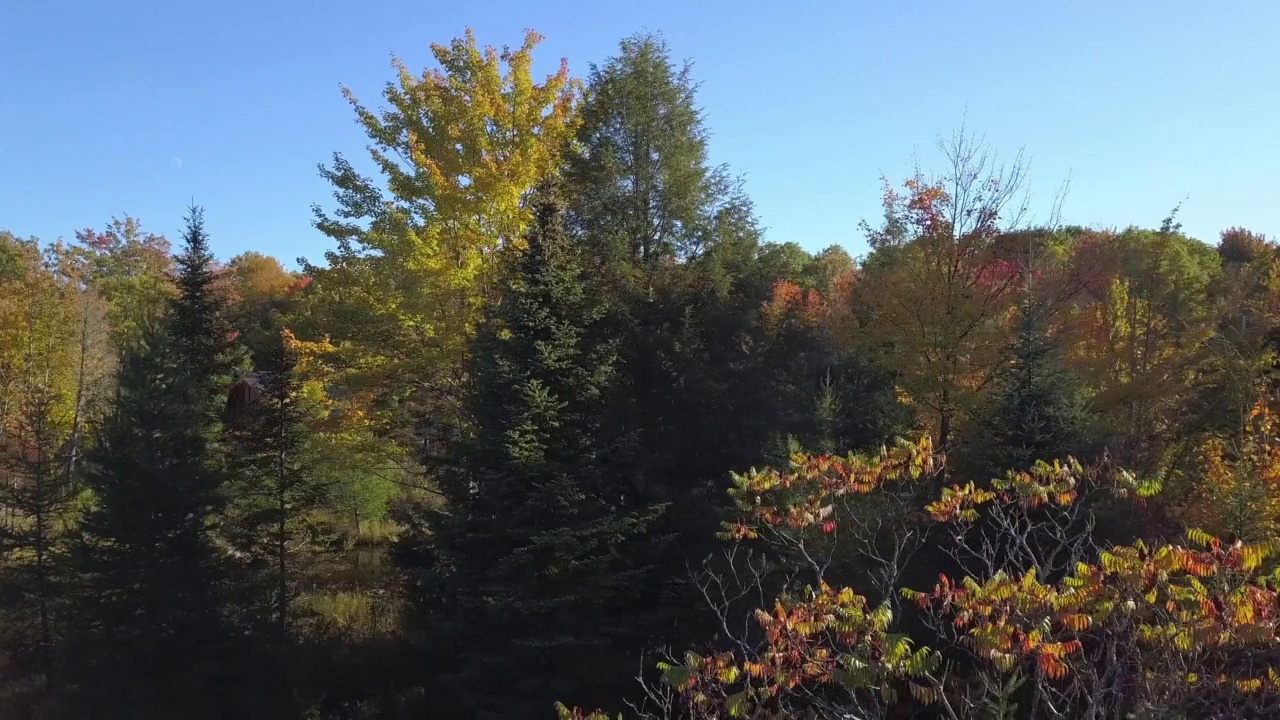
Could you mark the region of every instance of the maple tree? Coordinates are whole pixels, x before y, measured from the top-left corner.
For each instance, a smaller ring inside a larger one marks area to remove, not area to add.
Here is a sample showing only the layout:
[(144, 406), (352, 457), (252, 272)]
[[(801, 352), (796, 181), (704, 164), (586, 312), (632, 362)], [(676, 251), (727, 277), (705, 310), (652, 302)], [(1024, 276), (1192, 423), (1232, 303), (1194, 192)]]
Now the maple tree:
[(987, 383), (997, 362), (1004, 317), (1012, 307), (1024, 274), (1012, 261), (1006, 230), (1020, 221), (1026, 207), (1017, 203), (1026, 170), (1019, 156), (1010, 166), (999, 166), (991, 153), (975, 138), (962, 131), (940, 145), (949, 167), (942, 176), (933, 180), (920, 173), (905, 182), (905, 195), (886, 185), (884, 197), (886, 220), (881, 229), (866, 227), (873, 250), (865, 263), (857, 291), (868, 316), (859, 339), (887, 356), (889, 365), (899, 369), (906, 398), (929, 413), (929, 422), (941, 449), (948, 450), (957, 421), (969, 410), (975, 393)]
[(428, 404), (437, 410), (437, 423), (455, 412), (464, 354), (491, 282), (499, 249), (517, 243), (532, 215), (527, 198), (536, 183), (556, 170), (562, 148), (574, 133), (578, 87), (565, 64), (539, 84), (532, 75), (533, 53), (542, 36), (529, 30), (520, 48), (479, 48), (470, 30), (464, 37), (430, 48), (439, 66), (414, 76), (400, 59), (393, 60), (397, 78), (383, 89), (387, 107), (377, 113), (361, 104), (349, 89), (343, 90), (370, 142), (369, 153), (381, 182), (362, 175), (339, 153), (320, 174), (333, 185), (339, 208), (328, 214), (317, 205), (315, 226), (338, 245), (326, 254), (327, 265), (302, 264), (312, 282), (303, 294), (293, 329), (311, 340), (326, 334), (336, 347), (328, 359), (343, 372), (345, 384), (374, 388), (385, 409), (407, 403), (418, 417)]

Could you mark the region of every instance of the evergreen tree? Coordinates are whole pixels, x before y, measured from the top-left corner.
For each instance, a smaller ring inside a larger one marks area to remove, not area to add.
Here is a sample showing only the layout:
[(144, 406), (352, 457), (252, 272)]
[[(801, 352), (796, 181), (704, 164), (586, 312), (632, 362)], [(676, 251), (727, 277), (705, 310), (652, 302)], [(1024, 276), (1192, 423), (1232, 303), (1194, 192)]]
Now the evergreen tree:
[(639, 34), (621, 41), (619, 55), (600, 67), (593, 66), (578, 135), (580, 152), (572, 158), (569, 175), (574, 191), (574, 219), (595, 252), (615, 269), (648, 270), (632, 275), (647, 292), (653, 271), (670, 260), (697, 257), (717, 242), (717, 226), (738, 221), (755, 231), (749, 202), (723, 167), (712, 168), (707, 161), (707, 133), (695, 101), (696, 87), (689, 62), (678, 68), (671, 60), (667, 46), (659, 36)]
[[(503, 298), (490, 308), (473, 346), (467, 406), (476, 431), (460, 450), (460, 469), (440, 482), (449, 507), (424, 518), (431, 532), (425, 548), (434, 564), (420, 579), (415, 592), (447, 651), (459, 657), (457, 690), (479, 717), (549, 717), (554, 699), (564, 697), (606, 697), (632, 678), (648, 625), (640, 618), (651, 570), (648, 559), (660, 540), (647, 534), (662, 506), (636, 507), (629, 499), (630, 437), (616, 430), (605, 410), (616, 379), (616, 344), (599, 335), (604, 309), (585, 281), (578, 250), (563, 231), (559, 202), (544, 188), (525, 247), (508, 268)], [(412, 559), (417, 537), (402, 548), (401, 561)]]
[(70, 518), (77, 488), (68, 469), (71, 447), (61, 411), (66, 403), (58, 388), (37, 381), (22, 389), (12, 423), (3, 429), (12, 434), (0, 442), (0, 475), (6, 479), (0, 487), (0, 505), (7, 515), (0, 523), (0, 553), (6, 560), (0, 567), (0, 620), (3, 624), (2, 649), (30, 659), (31, 665), (23, 670), (49, 679), (54, 667), (56, 642), (60, 635), (59, 615), (64, 606), (66, 588), (64, 523)]
[(97, 502), (84, 518), (75, 557), (83, 584), (79, 605), (81, 622), (71, 654), (76, 680), (94, 717), (221, 717), (227, 714), (233, 667), (231, 635), (222, 615), (230, 568), (215, 538), (215, 524), (226, 501), (222, 492), (225, 474), (218, 419), (233, 355), (218, 301), (211, 291), (212, 263), (199, 209), (192, 209), (187, 221), (184, 252), (178, 257), (180, 292), (162, 329), (153, 330), (125, 362), (120, 374), (115, 411), (86, 460), (86, 481)]
[(247, 357), (243, 349), (236, 345), (223, 294), (217, 290), (216, 263), (204, 228), (203, 209), (191, 206), (187, 215), (183, 251), (176, 257), (178, 294), (170, 310), (167, 333), (188, 393), (203, 421), (210, 450), (221, 450), (219, 439), (228, 389), (237, 370), (244, 369)]
[(229, 408), (228, 424), (234, 462), (226, 536), (248, 562), (246, 595), (253, 617), (274, 643), (283, 644), (290, 638), (292, 629), (291, 605), (297, 593), (294, 552), (306, 544), (307, 514), (321, 507), (327, 489), (307, 460), (304, 409), (296, 369), (297, 357), (278, 334), (274, 346), (264, 350), (263, 364), (266, 368), (243, 380), (245, 401)]
[[(571, 159), (567, 176), (571, 193), (571, 223), (589, 249), (592, 277), (610, 303), (609, 326), (619, 340), (620, 370), (627, 390), (623, 410), (629, 426), (640, 428), (646, 498), (673, 503), (673, 511), (711, 522), (705, 504), (723, 499), (717, 489), (731, 467), (758, 456), (764, 444), (756, 432), (744, 433), (739, 420), (758, 421), (742, 413), (744, 371), (751, 363), (742, 353), (742, 338), (773, 282), (755, 283), (754, 271), (760, 236), (750, 202), (725, 168), (709, 165), (706, 130), (696, 100), (690, 64), (675, 65), (661, 36), (636, 35), (621, 42), (619, 55), (592, 70), (578, 134), (578, 151)], [(690, 539), (709, 537), (709, 532), (692, 532)], [(752, 458), (742, 458), (741, 448), (750, 446)], [(706, 497), (690, 503), (691, 494)]]
[(1047, 331), (1046, 308), (1033, 299), (1022, 303), (1015, 337), (1008, 351), (1009, 360), (994, 374), (992, 394), (970, 429), (958, 461), (959, 467), (981, 482), (1001, 475), (1010, 470), (1026, 470), (1039, 460), (1050, 461), (1087, 450), (1088, 418), (1075, 378), (1063, 368), (1061, 353)]
[(653, 534), (679, 540), (656, 548), (667, 585), (653, 588), (650, 605), (666, 612), (649, 627), (656, 643), (676, 643), (704, 634), (701, 593), (688, 580), (688, 563), (720, 552), (714, 537), (725, 508), (724, 484), (730, 471), (763, 462), (769, 441), (779, 428), (773, 369), (762, 352), (757, 317), (777, 278), (762, 257), (760, 234), (749, 199), (725, 168), (711, 165), (690, 64), (675, 64), (663, 39), (653, 35), (636, 35), (621, 42), (619, 54), (591, 71), (574, 154), (568, 164), (569, 222), (588, 250), (589, 278), (609, 304), (605, 324), (618, 343), (618, 383), (611, 405), (622, 426), (636, 429), (635, 485), (627, 488), (627, 502), (638, 511), (656, 502), (669, 505)]

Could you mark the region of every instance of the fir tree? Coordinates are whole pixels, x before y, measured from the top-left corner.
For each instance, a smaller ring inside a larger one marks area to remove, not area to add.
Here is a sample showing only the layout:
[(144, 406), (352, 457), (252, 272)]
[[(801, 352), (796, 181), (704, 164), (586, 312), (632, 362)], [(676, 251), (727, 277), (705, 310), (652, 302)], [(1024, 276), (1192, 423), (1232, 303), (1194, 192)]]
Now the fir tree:
[(427, 552), (434, 562), (417, 589), (445, 644), (462, 658), (459, 689), (480, 717), (545, 717), (556, 697), (591, 697), (593, 687), (616, 690), (632, 675), (646, 624), (637, 621), (650, 569), (645, 561), (657, 539), (645, 535), (661, 506), (627, 510), (628, 437), (613, 430), (605, 413), (616, 378), (616, 344), (598, 336), (604, 308), (586, 284), (577, 249), (564, 234), (558, 201), (544, 188), (526, 246), (509, 268), (501, 301), (490, 309), (473, 345), (468, 410), (476, 431), (460, 450), (460, 471), (441, 481), (449, 510), (426, 517), (431, 533)]
[(119, 379), (116, 407), (86, 461), (86, 483), (95, 495), (95, 506), (84, 516), (76, 557), (83, 588), (79, 603), (81, 625), (72, 652), (76, 679), (97, 717), (216, 717), (228, 711), (228, 687), (233, 649), (223, 612), (230, 567), (215, 539), (216, 522), (224, 505), (225, 471), (218, 416), (225, 395), (232, 354), (219, 302), (211, 291), (212, 261), (199, 210), (193, 209), (188, 218), (178, 283), (181, 290), (162, 329), (149, 331), (149, 336), (125, 361)]

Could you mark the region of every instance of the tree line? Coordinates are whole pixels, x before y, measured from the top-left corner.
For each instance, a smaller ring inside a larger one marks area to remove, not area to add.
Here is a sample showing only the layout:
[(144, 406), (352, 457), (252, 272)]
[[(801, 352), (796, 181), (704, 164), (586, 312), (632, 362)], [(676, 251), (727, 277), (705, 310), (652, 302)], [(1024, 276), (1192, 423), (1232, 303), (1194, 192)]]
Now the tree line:
[(470, 34), (432, 49), (438, 66), (416, 74), (399, 62), (376, 111), (344, 90), (369, 141), (367, 159), (336, 155), (318, 170), (334, 189), (313, 220), (333, 248), (296, 272), (254, 251), (220, 262), (212, 254), (202, 208), (189, 208), (177, 251), (130, 216), (49, 244), (0, 232), (0, 717), (522, 718), (945, 717), (1267, 716), (1279, 706), (1280, 525), (1275, 382), (1280, 255), (1266, 236), (1231, 227), (1213, 245), (1184, 235), (1174, 213), (1156, 226), (1101, 229), (1028, 219), (1023, 158), (1004, 161), (965, 130), (939, 141), (940, 169), (884, 183), (884, 217), (863, 224), (867, 255), (767, 241), (740, 179), (711, 162), (691, 64), (676, 62), (660, 35), (633, 35), (585, 76), (533, 74), (536, 32), (515, 48), (480, 47)]

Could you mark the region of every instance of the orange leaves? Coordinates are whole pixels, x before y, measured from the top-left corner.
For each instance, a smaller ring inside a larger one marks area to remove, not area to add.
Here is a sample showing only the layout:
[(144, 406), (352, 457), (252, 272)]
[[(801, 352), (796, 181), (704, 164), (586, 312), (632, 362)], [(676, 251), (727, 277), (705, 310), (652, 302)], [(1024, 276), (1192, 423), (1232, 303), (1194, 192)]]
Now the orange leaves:
[(870, 609), (866, 600), (847, 588), (836, 590), (821, 583), (804, 591), (801, 597), (778, 600), (772, 613), (757, 609), (754, 617), (767, 636), (763, 648), (753, 656), (739, 659), (729, 652), (705, 658), (689, 652), (681, 665), (660, 664), (666, 681), (706, 717), (740, 717), (767, 704), (782, 702), (793, 693), (804, 697), (816, 692), (892, 694), (891, 684), (909, 681), (912, 694), (920, 702), (937, 702), (942, 691), (929, 674), (938, 666), (939, 656), (928, 648), (914, 648), (908, 638), (888, 632), (893, 617), (886, 607)]
[(876, 454), (853, 454), (843, 457), (828, 455), (814, 456), (799, 454), (792, 458), (790, 468), (784, 472), (772, 468), (731, 475), (733, 486), (728, 490), (740, 513), (738, 520), (724, 523), (723, 539), (755, 539), (763, 533), (814, 531), (819, 534), (834, 534), (839, 526), (833, 515), (833, 501), (839, 498), (870, 493), (888, 484), (911, 482), (935, 472), (938, 462), (929, 439), (926, 435), (913, 442), (903, 441)]
[(1235, 536), (1254, 541), (1280, 534), (1280, 428), (1268, 400), (1260, 400), (1253, 407), (1241, 439), (1229, 443), (1220, 438), (1210, 438), (1199, 447), (1196, 481), (1189, 496), (1177, 509), (1178, 518), (1190, 526), (1203, 528), (1213, 533)]
[[(904, 205), (909, 223), (924, 234), (950, 233), (952, 228), (947, 216), (953, 200), (940, 183), (931, 183), (918, 178), (911, 178), (904, 182), (904, 186), (908, 191), (909, 195)], [(896, 198), (886, 189), (886, 204)]]
[(771, 299), (764, 304), (761, 312), (765, 325), (775, 331), (790, 319), (804, 327), (813, 327), (822, 322), (829, 312), (829, 304), (816, 289), (802, 290), (797, 284), (784, 280), (779, 280), (774, 283)]
[(1088, 630), (1093, 624), (1093, 620), (1089, 615), (1080, 613), (1067, 613), (1059, 618), (1059, 623), (1066, 629), (1078, 633)]
[[(947, 618), (961, 634), (960, 643), (1004, 673), (1029, 661), (1050, 680), (1063, 681), (1071, 675), (1069, 657), (1082, 652), (1087, 637), (1100, 638), (1128, 633), (1155, 659), (1178, 653), (1192, 667), (1209, 650), (1240, 652), (1248, 648), (1273, 648), (1280, 645), (1280, 597), (1275, 588), (1277, 578), (1261, 574), (1260, 569), (1280, 548), (1277, 543), (1250, 545), (1237, 542), (1227, 547), (1218, 538), (1193, 530), (1188, 534), (1197, 548), (1165, 546), (1152, 550), (1142, 545), (1120, 546), (1100, 555), (1098, 565), (1081, 564), (1059, 584), (1040, 584), (1033, 571), (1016, 580), (1001, 573), (983, 582), (967, 578), (957, 586), (944, 576), (931, 593), (903, 593), (924, 609)], [(1247, 677), (1236, 684), (1240, 692), (1258, 692), (1265, 685)]]
[(1036, 661), (1042, 673), (1052, 680), (1060, 680), (1068, 674), (1068, 668), (1061, 658), (1080, 651), (1080, 641), (1071, 641), (1063, 643), (1046, 643), (1039, 647), (1036, 656)]

